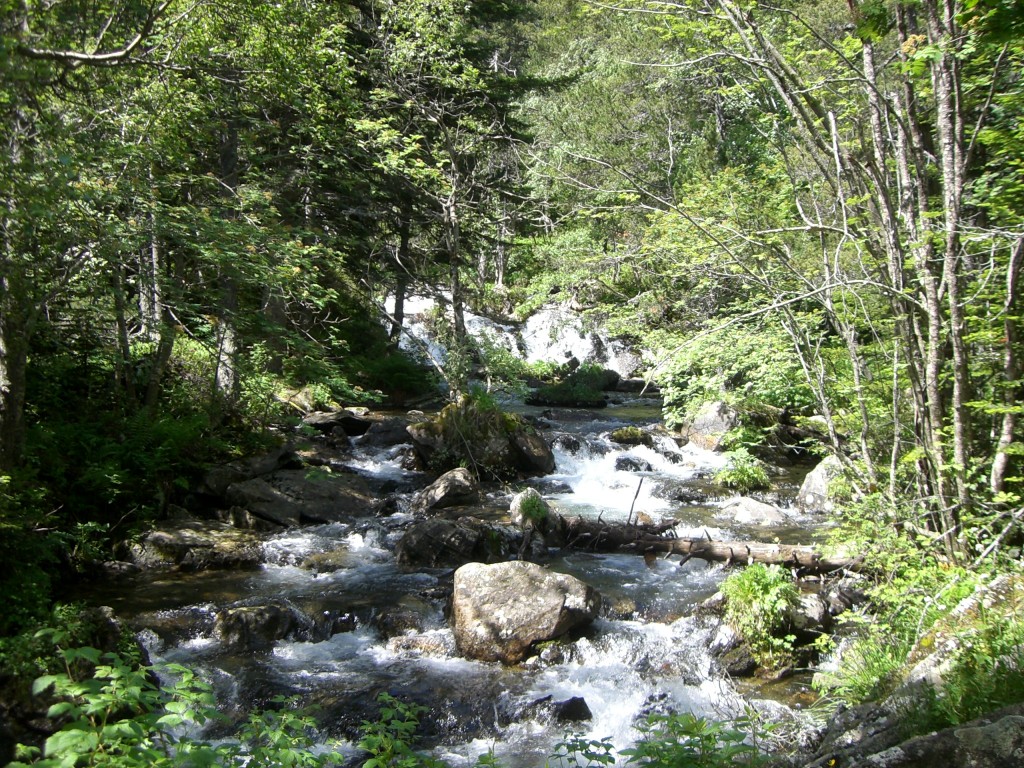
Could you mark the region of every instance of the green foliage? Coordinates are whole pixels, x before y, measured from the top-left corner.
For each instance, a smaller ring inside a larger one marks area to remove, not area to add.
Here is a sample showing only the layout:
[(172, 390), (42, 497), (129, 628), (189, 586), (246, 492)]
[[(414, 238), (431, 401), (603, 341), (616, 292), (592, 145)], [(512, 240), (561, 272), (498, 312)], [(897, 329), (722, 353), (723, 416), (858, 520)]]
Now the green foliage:
[(757, 766), (764, 762), (755, 745), (747, 742), (754, 731), (752, 720), (742, 719), (734, 722), (712, 721), (687, 713), (658, 714), (653, 712), (639, 725), (641, 737), (634, 748), (622, 750), (619, 754), (628, 758), (627, 764), (656, 767), (669, 766), (680, 768), (724, 768), (728, 766)]
[(770, 323), (739, 324), (686, 343), (667, 353), (670, 357), (658, 375), (665, 401), (665, 420), (670, 427), (688, 421), (705, 402), (724, 399), (741, 410), (755, 410), (764, 405), (801, 412), (812, 404), (813, 400), (791, 342), (780, 326)]
[(503, 411), (492, 395), (480, 390), (475, 390), (444, 407), (434, 419), (421, 425), (441, 437), (443, 450), (435, 453), (431, 459), (433, 470), (443, 472), (461, 466), (467, 467), (479, 476), (503, 477), (515, 469), (510, 466), (510, 441), (515, 432), (531, 429), (519, 416)]
[(522, 498), (520, 509), (524, 518), (525, 519), (535, 524), (540, 525), (547, 519), (548, 513), (548, 506), (542, 497), (538, 494), (529, 494)]
[(417, 752), (412, 747), (420, 717), (428, 708), (418, 705), (405, 703), (383, 691), (376, 699), (381, 706), (378, 719), (374, 721), (363, 721), (360, 728), (361, 735), (357, 746), (370, 756), (362, 764), (363, 768), (440, 768), (441, 763)]
[(732, 574), (722, 583), (721, 590), (727, 598), (726, 619), (740, 634), (748, 644), (755, 659), (763, 666), (770, 669), (778, 669), (790, 664), (794, 637), (788, 633), (790, 611), (798, 604), (799, 594), (796, 586), (786, 571), (779, 566), (754, 563)]
[[(86, 647), (61, 651), (64, 670), (41, 676), (33, 684), (34, 695), (46, 695), (53, 701), (46, 716), (61, 723), (60, 729), (48, 738), (42, 750), (20, 746), (17, 765), (60, 766), (89, 765), (127, 767), (134, 766), (272, 766), (291, 765), (309, 768), (340, 764), (341, 755), (316, 748), (312, 738), (314, 722), (303, 712), (295, 710), (292, 702), (281, 698), (273, 701), (281, 709), (252, 715), (238, 732), (238, 741), (216, 745), (190, 735), (189, 729), (220, 718), (209, 686), (180, 664), (157, 668), (136, 665), (117, 654), (104, 654), (94, 648)], [(158, 675), (170, 676), (171, 682), (159, 683)]]
[(538, 404), (560, 406), (601, 407), (605, 405), (603, 391), (613, 383), (608, 371), (595, 364), (584, 364), (566, 374), (556, 383), (541, 387), (530, 397), (530, 401)]
[(633, 747), (616, 751), (609, 738), (597, 740), (576, 736), (570, 737), (561, 742), (546, 763), (547, 768), (590, 768), (597, 766), (617, 764), (618, 758), (626, 758), (625, 764), (663, 768), (725, 768), (729, 766), (759, 766), (767, 760), (758, 750), (759, 729), (753, 719), (743, 718), (733, 721), (713, 721), (688, 713), (673, 713), (666, 714), (651, 713), (636, 725), (641, 736)]
[(727, 488), (734, 489), (742, 493), (764, 489), (770, 487), (770, 478), (765, 463), (750, 454), (746, 448), (740, 447), (727, 452), (728, 464), (716, 473), (714, 478), (715, 482)]
[(943, 672), (943, 687), (932, 703), (932, 709), (939, 723), (952, 725), (964, 723), (1011, 704), (1024, 702), (1024, 622), (1017, 618), (1007, 618), (1003, 614), (987, 617), (957, 636), (957, 649), (950, 663), (948, 672)]

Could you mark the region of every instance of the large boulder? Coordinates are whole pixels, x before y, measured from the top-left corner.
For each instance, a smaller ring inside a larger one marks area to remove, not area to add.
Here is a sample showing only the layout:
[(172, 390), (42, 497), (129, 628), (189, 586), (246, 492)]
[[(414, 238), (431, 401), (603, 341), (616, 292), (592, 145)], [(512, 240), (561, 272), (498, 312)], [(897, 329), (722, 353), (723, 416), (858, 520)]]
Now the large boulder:
[(785, 515), (777, 506), (759, 501), (748, 497), (734, 497), (724, 502), (722, 508), (722, 514), (731, 517), (734, 523), (742, 525), (773, 526), (785, 523), (787, 519)]
[(477, 481), (468, 469), (460, 467), (445, 473), (433, 483), (418, 494), (415, 500), (415, 506), (422, 510), (435, 510), (447, 507), (471, 504), (479, 499), (479, 487)]
[(226, 490), (225, 499), (230, 505), (247, 509), (253, 516), (284, 527), (290, 527), (305, 524), (340, 522), (372, 514), (377, 502), (365, 481), (355, 475), (334, 473), (324, 469), (310, 470), (280, 470), (268, 475), (233, 484)]
[(210, 468), (197, 488), (199, 493), (223, 499), (231, 485), (268, 474), (281, 469), (289, 468), (293, 469), (301, 467), (303, 461), (293, 450), (282, 447), (268, 453)]
[(276, 641), (293, 636), (302, 625), (302, 617), (288, 605), (271, 604), (230, 608), (219, 612), (216, 619), (215, 630), (226, 647), (240, 651), (257, 651), (270, 649)]
[(489, 404), (468, 396), (463, 396), (457, 402), (449, 404), (435, 418), (409, 425), (407, 431), (424, 465), (441, 471), (462, 465), (474, 466), (483, 477), (510, 478), (521, 474), (532, 475), (550, 473), (554, 468), (554, 457), (545, 441), (520, 416), (503, 412)]
[(807, 512), (826, 513), (833, 511), (835, 505), (834, 498), (829, 489), (830, 482), (842, 473), (842, 465), (839, 459), (833, 455), (824, 459), (806, 475), (797, 497), (797, 504)]
[(183, 520), (169, 523), (148, 533), (130, 547), (130, 555), (133, 562), (143, 568), (160, 568), (175, 567), (188, 571), (223, 568), (245, 569), (258, 567), (264, 559), (260, 539), (253, 531), (237, 529), (224, 523), (192, 520)]
[(367, 432), (373, 423), (372, 420), (346, 409), (341, 409), (327, 412), (319, 411), (311, 413), (303, 418), (303, 424), (325, 433), (330, 433), (337, 429), (342, 430), (348, 437), (356, 437), (361, 436)]
[(534, 644), (557, 638), (578, 627), (588, 624), (596, 618), (601, 604), (600, 595), (588, 585), (572, 576), (552, 572), (532, 563), (515, 561), (489, 565), (470, 563), (457, 569), (454, 580), (453, 621), (456, 644), (461, 654), (469, 658), (513, 664), (523, 660)]
[(433, 567), (456, 566), (471, 562), (491, 562), (505, 559), (517, 550), (521, 539), (514, 536), (512, 531), (471, 518), (453, 520), (437, 517), (416, 523), (406, 531), (396, 546), (396, 558), (400, 564)]
[(722, 401), (714, 401), (704, 404), (689, 424), (684, 427), (683, 433), (691, 443), (707, 450), (720, 451), (724, 449), (724, 443), (726, 434), (738, 426), (740, 422), (739, 414), (733, 407)]

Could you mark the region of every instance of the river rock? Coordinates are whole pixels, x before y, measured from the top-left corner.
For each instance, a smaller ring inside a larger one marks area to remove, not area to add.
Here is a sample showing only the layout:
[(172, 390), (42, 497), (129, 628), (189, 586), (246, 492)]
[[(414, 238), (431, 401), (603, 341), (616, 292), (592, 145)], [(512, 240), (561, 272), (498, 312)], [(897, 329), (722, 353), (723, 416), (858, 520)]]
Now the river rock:
[(628, 454), (625, 454), (620, 456), (616, 457), (614, 467), (616, 471), (629, 472), (652, 472), (652, 465), (645, 460)]
[(359, 439), (359, 444), (378, 447), (387, 447), (410, 442), (410, 435), (407, 429), (407, 422), (399, 418), (388, 418), (373, 422)]
[(415, 506), (422, 510), (435, 510), (447, 507), (470, 504), (478, 500), (479, 496), (479, 486), (476, 479), (468, 469), (460, 467), (445, 473), (429, 486), (418, 494), (415, 501)]
[(240, 651), (256, 651), (270, 649), (276, 641), (292, 636), (301, 625), (300, 619), (292, 608), (277, 604), (238, 607), (224, 610), (217, 614), (215, 629), (221, 640), (227, 647)]
[(432, 518), (416, 523), (405, 532), (396, 547), (396, 558), (400, 564), (432, 567), (455, 566), (471, 562), (491, 562), (504, 559), (518, 550), (521, 539), (514, 534), (514, 529), (485, 523), (474, 518), (464, 517), (458, 520)]
[(367, 432), (373, 423), (371, 419), (360, 416), (347, 409), (341, 409), (325, 413), (321, 411), (310, 413), (302, 419), (302, 423), (313, 428), (325, 433), (330, 433), (339, 428), (349, 437), (356, 437), (361, 436)]
[(562, 636), (574, 628), (588, 624), (597, 616), (601, 601), (600, 595), (590, 586), (572, 576), (552, 572), (532, 563), (517, 561), (485, 565), (473, 562), (456, 570), (453, 599), (453, 622), (456, 644), (461, 654), (469, 658), (513, 664), (525, 658), (532, 645)]
[(551, 474), (555, 469), (555, 459), (552, 451), (542, 436), (528, 427), (513, 431), (511, 438), (511, 443), (517, 454), (516, 466), (529, 473)]
[(787, 518), (783, 512), (776, 506), (758, 501), (748, 497), (735, 497), (724, 502), (722, 509), (722, 514), (731, 517), (736, 524), (745, 525), (772, 526), (785, 523)]
[(192, 520), (169, 523), (148, 533), (130, 547), (132, 562), (143, 568), (177, 567), (183, 570), (198, 570), (220, 568), (233, 568), (242, 569), (259, 567), (263, 559), (260, 538), (251, 531), (237, 529), (224, 523)]
[(698, 412), (691, 422), (683, 428), (683, 434), (689, 441), (698, 446), (707, 450), (720, 451), (724, 449), (724, 440), (727, 433), (738, 426), (740, 421), (738, 412), (731, 406), (722, 401), (713, 401), (705, 404)]
[(806, 475), (797, 497), (797, 504), (807, 512), (820, 513), (827, 513), (832, 512), (835, 506), (833, 495), (829, 491), (829, 483), (842, 473), (842, 464), (836, 456), (828, 456)]
[(301, 468), (302, 460), (293, 450), (283, 447), (262, 455), (211, 468), (206, 474), (196, 490), (201, 494), (223, 499), (231, 485), (287, 468)]
[(543, 528), (544, 524), (551, 513), (550, 507), (537, 490), (533, 488), (528, 488), (514, 496), (510, 504), (509, 511), (510, 520), (512, 524), (521, 527), (531, 526), (537, 528)]
[(280, 526), (289, 527), (300, 525), (348, 521), (355, 517), (364, 517), (373, 513), (376, 502), (365, 481), (355, 475), (334, 473), (324, 470), (280, 470), (266, 476), (233, 484), (227, 490), (226, 499), (230, 504), (247, 509), (252, 515)]
[(1005, 768), (1024, 764), (1024, 704), (1017, 703), (967, 723), (906, 739), (906, 714), (883, 705), (871, 704), (840, 710), (833, 716), (812, 755), (798, 756), (788, 764), (811, 768), (933, 768), (938, 765), (975, 768)]
[(817, 636), (830, 630), (832, 625), (832, 615), (829, 611), (829, 605), (824, 597), (816, 593), (801, 593), (797, 604), (789, 609), (789, 621), (792, 628), (797, 632), (806, 635)]

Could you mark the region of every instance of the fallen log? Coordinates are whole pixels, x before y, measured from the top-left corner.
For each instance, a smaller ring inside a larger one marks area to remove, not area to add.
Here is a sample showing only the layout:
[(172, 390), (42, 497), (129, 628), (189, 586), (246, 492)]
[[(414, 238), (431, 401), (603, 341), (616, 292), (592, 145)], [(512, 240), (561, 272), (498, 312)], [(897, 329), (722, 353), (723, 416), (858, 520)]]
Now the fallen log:
[(617, 523), (603, 523), (578, 517), (566, 519), (567, 546), (601, 552), (631, 552), (648, 556), (654, 554), (681, 555), (684, 562), (694, 557), (708, 561), (739, 565), (759, 563), (797, 569), (804, 573), (823, 573), (841, 570), (857, 571), (864, 567), (863, 557), (827, 556), (813, 546), (796, 545), (747, 541), (717, 541), (706, 538), (676, 538), (664, 535), (674, 526), (670, 523), (651, 525), (632, 525)]

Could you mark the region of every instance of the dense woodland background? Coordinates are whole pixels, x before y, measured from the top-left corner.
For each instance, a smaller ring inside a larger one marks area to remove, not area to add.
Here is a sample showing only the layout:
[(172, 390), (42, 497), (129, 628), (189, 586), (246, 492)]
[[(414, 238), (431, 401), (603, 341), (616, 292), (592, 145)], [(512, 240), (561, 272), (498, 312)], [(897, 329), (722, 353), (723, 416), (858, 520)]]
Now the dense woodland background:
[[(437, 377), (396, 349), (404, 309), (383, 315), (385, 297), (428, 292), (446, 295), (449, 311), (434, 318), (452, 353), (442, 378), (452, 394), (464, 391), (473, 366), (499, 379), (524, 372), (513, 361), (467, 337), (463, 311), (522, 318), (547, 301), (564, 302), (647, 351), (643, 370), (666, 394), (666, 421), (678, 425), (706, 401), (725, 398), (747, 415), (780, 410), (827, 435), (816, 450), (840, 458), (846, 499), (839, 540), (875, 555), (880, 623), (864, 647), (898, 637), (890, 667), (929, 625), (923, 614), (992, 573), (1020, 574), (1024, 513), (1020, 272), (1024, 266), (1024, 14), (1014, 0), (625, 0), (615, 3), (530, 0), (242, 0), (67, 0), (57, 3), (4, 0), (0, 6), (0, 572), (6, 607), (0, 620), (7, 663), (23, 658), (13, 639), (51, 621), (57, 584), (159, 518), (206, 465), (258, 450), (305, 405), (401, 404), (437, 388)], [(892, 668), (881, 668), (844, 691), (852, 698), (876, 695)], [(752, 447), (767, 439), (750, 417), (734, 444)]]

